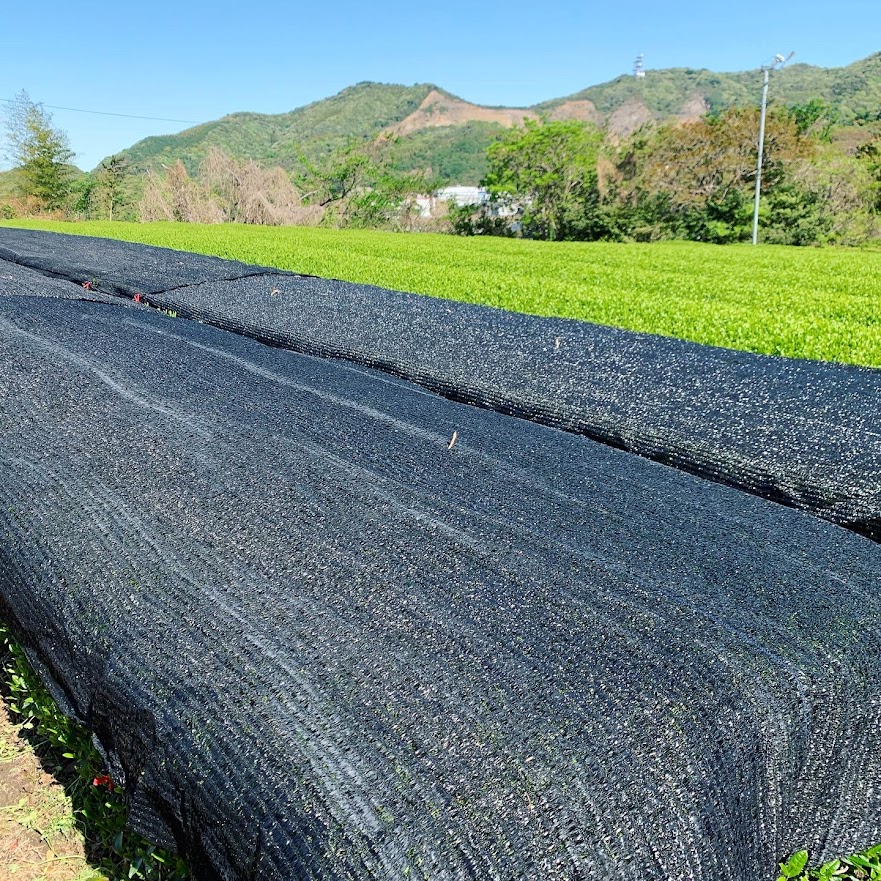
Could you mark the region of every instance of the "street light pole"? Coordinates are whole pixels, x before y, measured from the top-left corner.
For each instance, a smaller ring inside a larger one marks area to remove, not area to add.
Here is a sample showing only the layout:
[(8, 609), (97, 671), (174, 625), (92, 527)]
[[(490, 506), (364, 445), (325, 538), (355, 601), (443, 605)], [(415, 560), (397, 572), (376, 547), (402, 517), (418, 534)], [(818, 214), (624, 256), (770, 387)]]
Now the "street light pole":
[(763, 160), (765, 130), (770, 71), (782, 68), (793, 56), (793, 52), (786, 58), (778, 54), (771, 63), (762, 65), (763, 83), (758, 150), (757, 167), (752, 234), (752, 244), (757, 246), (758, 238), (758, 227), (761, 183)]
[(763, 69), (764, 79), (762, 95), (757, 167), (752, 235), (752, 244), (757, 246), (760, 195), (766, 118), (767, 100), (769, 85), (770, 66), (764, 65)]

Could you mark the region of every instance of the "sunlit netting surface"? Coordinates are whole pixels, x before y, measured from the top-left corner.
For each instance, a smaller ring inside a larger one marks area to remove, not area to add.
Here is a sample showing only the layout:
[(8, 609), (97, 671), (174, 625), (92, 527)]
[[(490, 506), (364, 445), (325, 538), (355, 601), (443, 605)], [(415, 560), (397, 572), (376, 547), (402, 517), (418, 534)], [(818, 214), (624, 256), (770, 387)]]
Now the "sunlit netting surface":
[(586, 881), (597, 878), (755, 881), (773, 876), (775, 861), (805, 845), (820, 860), (881, 841), (881, 546), (809, 515), (560, 430), (448, 400), (400, 379), (343, 361), (310, 357), (144, 308), (35, 296), (41, 281), (20, 268), (0, 273), (0, 607), (63, 706), (94, 730), (114, 778), (125, 785), (135, 828), (187, 855), (197, 879)]
[(581, 434), (776, 501), (808, 511), (879, 540), (881, 536), (881, 370), (755, 355), (569, 320), (541, 318), (337, 281), (318, 279), (135, 244), (5, 228), (0, 231), (0, 256), (79, 281), (92, 279), (97, 290), (142, 295), (150, 302), (293, 350), (354, 361), (409, 379), (452, 399), (511, 414)]

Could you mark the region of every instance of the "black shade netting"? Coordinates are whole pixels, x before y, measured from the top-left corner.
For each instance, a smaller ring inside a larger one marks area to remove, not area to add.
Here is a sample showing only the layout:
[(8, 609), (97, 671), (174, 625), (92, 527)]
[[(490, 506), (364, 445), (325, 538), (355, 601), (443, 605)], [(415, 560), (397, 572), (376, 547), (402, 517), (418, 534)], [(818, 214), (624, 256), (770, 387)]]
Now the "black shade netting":
[(129, 243), (20, 230), (0, 229), (0, 255), (77, 281), (96, 277), (100, 290), (143, 294), (154, 304), (297, 351), (347, 359), (414, 381), (447, 397), (575, 432), (828, 519), (881, 540), (881, 370), (751, 354), (571, 320), (544, 318), (349, 283), (297, 275)]
[(775, 861), (805, 845), (820, 860), (881, 841), (881, 546), (809, 515), (563, 431), (451, 401), (369, 368), (298, 354), (151, 310), (15, 294), (18, 284), (7, 278), (0, 301), (0, 608), (64, 708), (91, 727), (129, 801), (134, 828), (185, 853), (197, 879), (575, 881), (598, 878), (756, 881), (773, 876)]

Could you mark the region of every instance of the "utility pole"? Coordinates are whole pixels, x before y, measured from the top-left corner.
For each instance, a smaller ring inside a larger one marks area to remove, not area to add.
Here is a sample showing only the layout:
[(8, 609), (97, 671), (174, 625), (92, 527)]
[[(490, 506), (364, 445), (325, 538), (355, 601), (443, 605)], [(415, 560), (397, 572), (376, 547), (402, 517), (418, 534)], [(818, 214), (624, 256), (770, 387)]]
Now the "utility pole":
[(643, 53), (640, 53), (635, 60), (633, 74), (635, 78), (640, 79), (645, 78), (646, 74), (644, 66), (644, 57)]
[(761, 183), (767, 106), (767, 100), (769, 85), (770, 71), (780, 69), (796, 54), (792, 51), (786, 59), (778, 53), (770, 64), (762, 64), (763, 81), (757, 166), (752, 237), (752, 244), (757, 246), (758, 238), (758, 227)]

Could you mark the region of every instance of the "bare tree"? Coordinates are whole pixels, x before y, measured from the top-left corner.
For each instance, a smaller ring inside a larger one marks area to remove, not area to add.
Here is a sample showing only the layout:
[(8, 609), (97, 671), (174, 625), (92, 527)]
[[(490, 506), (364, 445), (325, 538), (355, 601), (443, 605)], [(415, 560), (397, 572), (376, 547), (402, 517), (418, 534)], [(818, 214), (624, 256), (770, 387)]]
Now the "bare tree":
[(314, 216), (316, 212), (303, 206), (300, 194), (283, 169), (277, 167), (268, 169), (251, 160), (239, 161), (217, 148), (212, 148), (200, 167), (199, 180), (220, 206), (227, 221), (251, 224), (276, 225), (302, 223), (305, 215)]
[(182, 163), (178, 160), (175, 164), (169, 167), (164, 178), (151, 172), (148, 176), (140, 206), (141, 219), (145, 221), (158, 220), (167, 220), (202, 223), (216, 223), (223, 222), (225, 218), (221, 206), (195, 181), (191, 179)]

